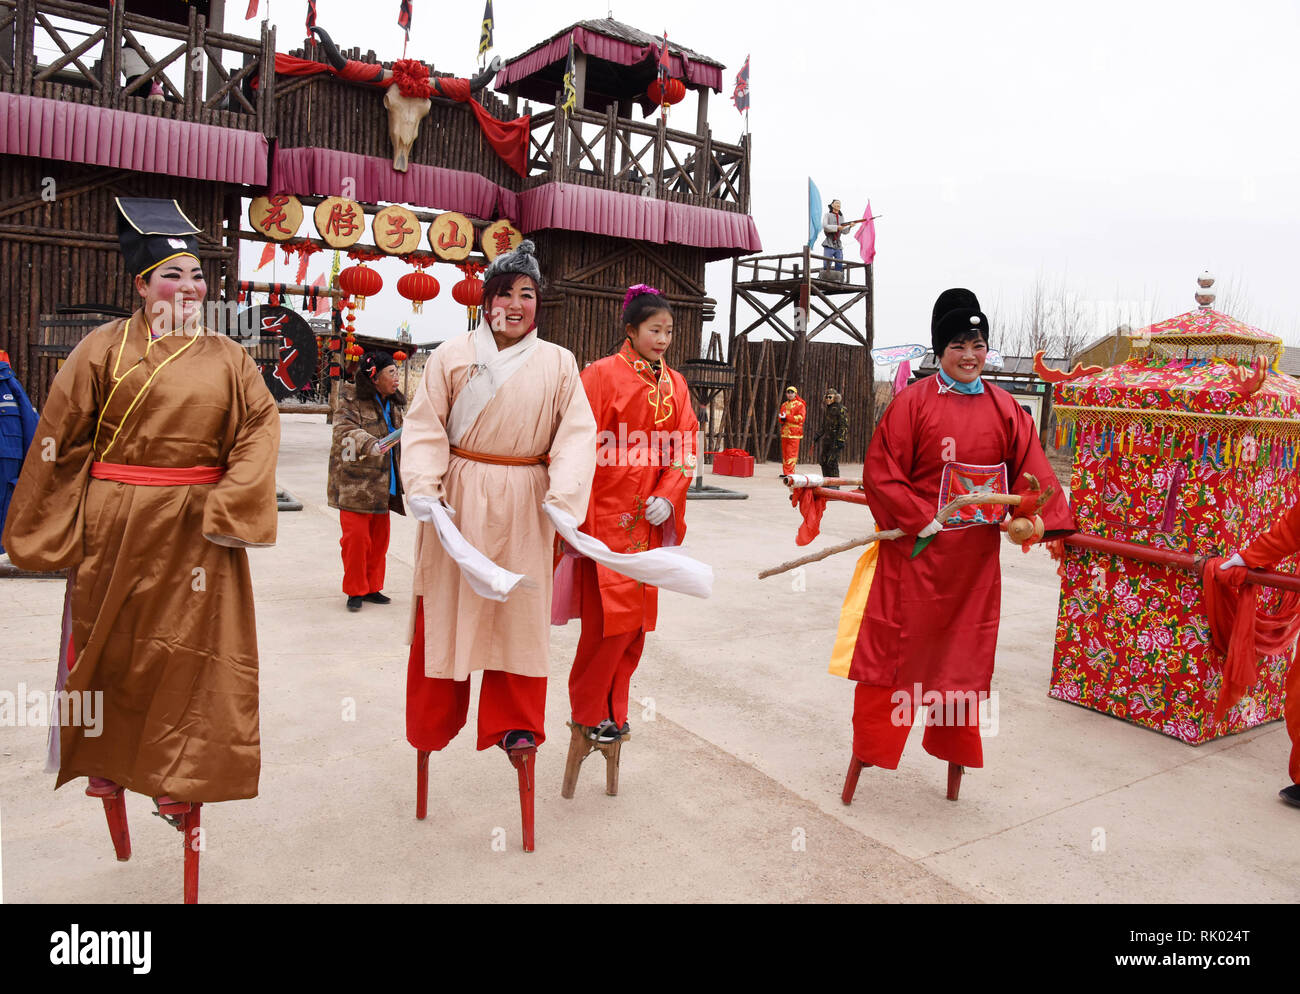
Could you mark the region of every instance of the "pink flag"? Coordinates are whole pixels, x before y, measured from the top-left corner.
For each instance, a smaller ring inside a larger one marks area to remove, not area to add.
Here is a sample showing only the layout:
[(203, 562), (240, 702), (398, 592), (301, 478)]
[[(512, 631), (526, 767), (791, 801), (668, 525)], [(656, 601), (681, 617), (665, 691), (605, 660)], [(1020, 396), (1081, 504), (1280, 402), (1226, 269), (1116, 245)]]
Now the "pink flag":
[(276, 243), (268, 241), (265, 245), (259, 263), (255, 268), (255, 272), (261, 269), (269, 263), (273, 261), (274, 257)]
[[(317, 316), (326, 314), (329, 312), (332, 302), (331, 298), (319, 296), (316, 305), (313, 309), (313, 315)], [(314, 289), (325, 289), (325, 274), (321, 273), (311, 285)]]
[(855, 237), (859, 244), (862, 262), (870, 264), (874, 261), (876, 233), (869, 200), (864, 215), (866, 219), (863, 224), (859, 226)]
[(252, 19), (257, 15), (259, 0), (250, 0), (247, 10), (245, 19)]
[(900, 364), (893, 384), (894, 394), (897, 395), (906, 386), (911, 374), (910, 366), (910, 362), (905, 360)]

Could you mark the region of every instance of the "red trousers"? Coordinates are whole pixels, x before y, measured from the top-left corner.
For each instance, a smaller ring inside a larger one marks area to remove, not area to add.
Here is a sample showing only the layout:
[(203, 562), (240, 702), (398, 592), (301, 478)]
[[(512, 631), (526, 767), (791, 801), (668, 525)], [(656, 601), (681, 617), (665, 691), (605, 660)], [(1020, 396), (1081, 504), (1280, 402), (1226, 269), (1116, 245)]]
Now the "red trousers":
[[(913, 691), (909, 688), (891, 688), (858, 683), (856, 691), (853, 718), (853, 755), (866, 764), (893, 770), (897, 768), (920, 701), (912, 702)], [(937, 723), (926, 725), (922, 744), (925, 751), (940, 759), (973, 768), (980, 768), (984, 765), (978, 721), (978, 708), (964, 715), (956, 708), (955, 713), (945, 715), (943, 706), (936, 706), (930, 711)], [(903, 707), (894, 695), (900, 692), (907, 695)]]
[(577, 562), (575, 581), (579, 584), (581, 604), (581, 634), (569, 681), (571, 708), (574, 722), (593, 727), (608, 718), (621, 727), (627, 720), (630, 680), (637, 667), (644, 647), (645, 633), (644, 628), (608, 637), (603, 636), (603, 610), (596, 568), (592, 560), (582, 559)]
[(382, 591), (385, 577), (385, 560), (389, 543), (390, 525), (389, 512), (371, 514), (340, 510), (342, 536), (340, 542), (344, 568), (343, 591), (347, 596), (359, 596)]
[[(1293, 783), (1300, 783), (1300, 659), (1293, 658), (1285, 676), (1284, 689), (1284, 714), (1286, 727), (1292, 743), (1288, 771)], [(1297, 649), (1297, 657), (1300, 657), (1300, 649)]]
[[(408, 663), (406, 721), (408, 742), (418, 750), (435, 751), (443, 749), (465, 725), (468, 716), (470, 682), (426, 677), (424, 667), (424, 643), (425, 631), (421, 597), (416, 606), (414, 631)], [(484, 670), (480, 689), (477, 749), (483, 750), (495, 745), (510, 730), (532, 731), (539, 746), (545, 739), (544, 726), (547, 680), (543, 677), (527, 677), (494, 670)]]
[(782, 472), (786, 475), (793, 473), (796, 467), (798, 453), (802, 438), (791, 438), (781, 437), (782, 463)]

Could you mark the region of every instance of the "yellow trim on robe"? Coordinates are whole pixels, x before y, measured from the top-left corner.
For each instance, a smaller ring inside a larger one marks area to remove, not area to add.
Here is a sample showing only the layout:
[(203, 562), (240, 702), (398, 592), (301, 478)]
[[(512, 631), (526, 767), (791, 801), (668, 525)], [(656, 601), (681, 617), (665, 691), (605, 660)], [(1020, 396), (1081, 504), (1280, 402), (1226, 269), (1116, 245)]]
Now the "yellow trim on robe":
[(848, 678), (854, 652), (877, 565), (879, 542), (872, 542), (866, 548), (857, 563), (844, 600), (828, 672), (833, 675)]

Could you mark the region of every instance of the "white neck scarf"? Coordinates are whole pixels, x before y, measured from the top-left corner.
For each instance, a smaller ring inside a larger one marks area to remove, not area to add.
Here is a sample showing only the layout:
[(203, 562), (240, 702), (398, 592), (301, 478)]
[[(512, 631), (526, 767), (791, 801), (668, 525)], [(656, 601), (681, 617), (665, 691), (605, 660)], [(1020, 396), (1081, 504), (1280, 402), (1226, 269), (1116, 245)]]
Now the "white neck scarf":
[(456, 397), (448, 416), (447, 431), (450, 444), (459, 447), (461, 441), (475, 423), (487, 404), (511, 376), (523, 366), (538, 344), (536, 327), (520, 340), (504, 350), (498, 349), (490, 328), (484, 321), (474, 332), (476, 362), (472, 364), (469, 381)]

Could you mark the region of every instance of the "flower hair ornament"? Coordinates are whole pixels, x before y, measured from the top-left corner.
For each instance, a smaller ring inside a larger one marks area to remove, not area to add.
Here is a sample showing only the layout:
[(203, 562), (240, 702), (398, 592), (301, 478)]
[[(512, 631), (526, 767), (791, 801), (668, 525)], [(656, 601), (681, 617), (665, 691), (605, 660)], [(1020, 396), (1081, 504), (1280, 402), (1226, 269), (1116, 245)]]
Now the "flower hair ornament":
[(651, 293), (649, 294), (661, 295), (661, 292), (655, 287), (645, 284), (639, 284), (629, 287), (625, 295), (623, 306), (625, 309), (634, 298), (642, 294)]

